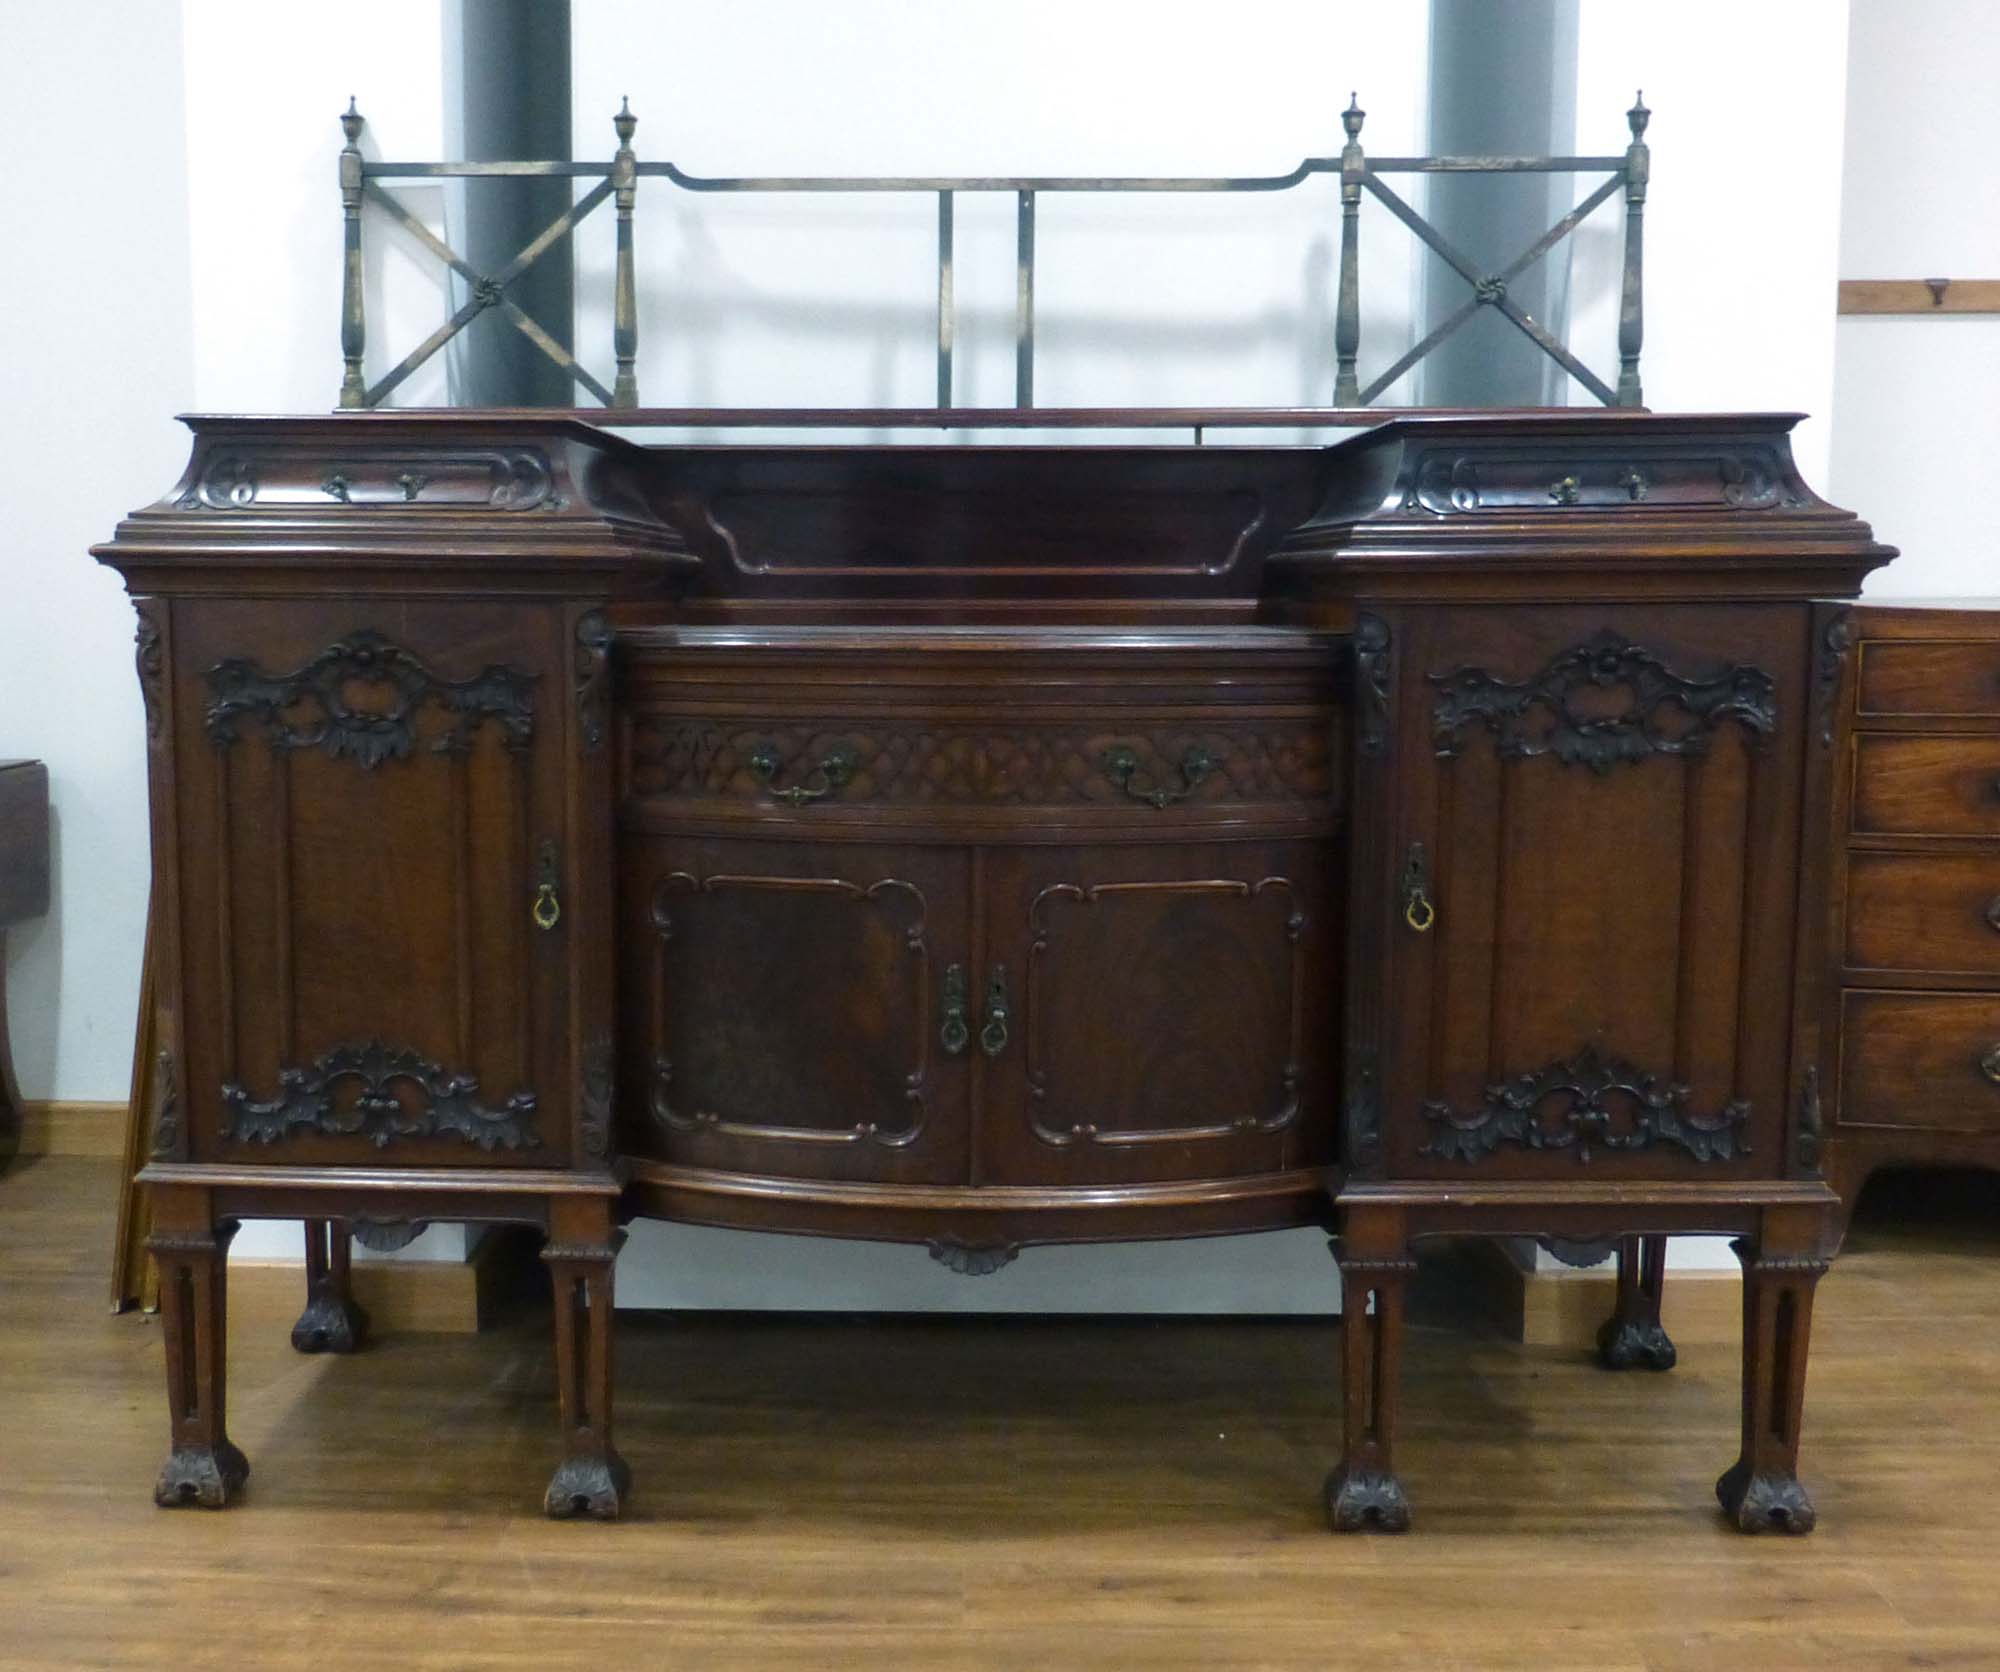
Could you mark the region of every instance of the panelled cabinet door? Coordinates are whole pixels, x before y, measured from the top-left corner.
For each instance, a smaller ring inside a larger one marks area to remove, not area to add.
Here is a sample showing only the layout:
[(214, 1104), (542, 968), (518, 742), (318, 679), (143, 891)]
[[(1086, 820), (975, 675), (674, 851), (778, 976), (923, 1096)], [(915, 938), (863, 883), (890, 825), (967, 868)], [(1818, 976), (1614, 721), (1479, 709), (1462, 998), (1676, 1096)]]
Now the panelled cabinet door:
[(1377, 780), (1391, 809), (1374, 910), (1382, 976), (1383, 1144), (1391, 1171), (1479, 1177), (1574, 1176), (1580, 1164), (1617, 1173), (1697, 1177), (1781, 1170), (1803, 757), (1806, 612), (1785, 606), (1620, 607), (1439, 609), (1393, 621), (1393, 697)]
[(631, 836), (622, 859), (624, 1150), (688, 1166), (779, 1177), (957, 1185), (968, 1176), (967, 1072), (973, 1028), (966, 963), (970, 854), (961, 848)]
[(570, 1160), (573, 1094), (568, 1027), (568, 944), (574, 929), (564, 838), (566, 668), (560, 610), (362, 599), (292, 604), (191, 600), (175, 605), (179, 899), (195, 1158), (266, 1162), (555, 1166)]
[(1329, 844), (1297, 841), (986, 850), (979, 967), (978, 1181), (1050, 1185), (1136, 1183), (1258, 1174), (1326, 1159), (1332, 995), (1329, 972), (1341, 937), (1332, 917)]

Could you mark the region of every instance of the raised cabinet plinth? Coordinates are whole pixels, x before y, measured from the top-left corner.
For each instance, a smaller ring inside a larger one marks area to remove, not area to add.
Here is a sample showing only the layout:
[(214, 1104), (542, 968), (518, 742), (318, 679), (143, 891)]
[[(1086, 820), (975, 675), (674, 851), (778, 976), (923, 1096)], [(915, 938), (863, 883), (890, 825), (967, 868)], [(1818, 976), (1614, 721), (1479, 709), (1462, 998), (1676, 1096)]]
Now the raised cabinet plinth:
[[(1841, 1059), (1834, 1040), (1931, 1040), (1927, 1078), (1984, 1037), (1986, 944), (1962, 923), (1937, 943), (1965, 991), (1943, 992), (1894, 961), (1908, 914), (1976, 907), (1986, 727), (1871, 723), (1843, 790), (1853, 677), (1838, 607), (1888, 551), (1796, 478), (1782, 418), (1548, 413), (1385, 421), (1330, 447), (644, 447), (563, 415), (372, 413), (325, 419), (200, 419), (185, 478), (101, 548), (136, 596), (158, 920), (151, 1185), (174, 1426), (161, 1503), (223, 1504), (250, 1476), (226, 1429), (226, 1245), (243, 1216), (306, 1218), (310, 1274), (301, 1350), (353, 1352), (367, 1329), (348, 1289), (349, 1240), (392, 1249), (440, 1218), (536, 1227), (553, 1284), (562, 1456), (543, 1501), (550, 1515), (616, 1516), (633, 1488), (611, 1425), (614, 1261), (629, 1217), (914, 1242), (966, 1277), (991, 1276), (1035, 1243), (1203, 1236), (1314, 1224), (1332, 1233), (1345, 1305), (1343, 1454), (1326, 1490), (1334, 1527), (1402, 1529), (1413, 1513), (1394, 1462), (1402, 1303), (1418, 1242), (1466, 1233), (1642, 1241), (1685, 1230), (1736, 1235), (1746, 1267), (1745, 1433), (1717, 1497), (1743, 1529), (1805, 1531), (1815, 1512), (1795, 1473), (1812, 1288), (1836, 1235), (1831, 1134), (1908, 1119), (1896, 1069)], [(1925, 698), (1975, 703), (1979, 676), (1926, 646), (1898, 643), (1862, 669), (1859, 701), (1893, 717)], [(1640, 1256), (1613, 1360), (1672, 1362)], [(1844, 925), (1827, 847), (1837, 798), (1852, 820)], [(1970, 1085), (1928, 1117), (1984, 1130)]]

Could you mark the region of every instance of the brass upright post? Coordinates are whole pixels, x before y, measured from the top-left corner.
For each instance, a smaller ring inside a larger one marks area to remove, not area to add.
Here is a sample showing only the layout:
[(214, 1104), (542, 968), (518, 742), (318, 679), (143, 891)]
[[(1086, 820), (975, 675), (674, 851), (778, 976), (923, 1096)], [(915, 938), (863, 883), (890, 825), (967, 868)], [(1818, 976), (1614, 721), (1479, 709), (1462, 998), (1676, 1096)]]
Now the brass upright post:
[(1643, 215), (1649, 176), (1649, 149), (1643, 138), (1650, 116), (1641, 92), (1627, 115), (1632, 137), (1626, 160), (1626, 195), (1627, 211), (1619, 331), (1620, 372), (1616, 395), (1620, 407), (1641, 407), (1644, 401), (1638, 365), (1643, 335), (1642, 261), (1643, 239)]
[(1348, 139), (1342, 153), (1341, 182), (1342, 225), (1340, 270), (1335, 333), (1337, 364), (1334, 406), (1346, 408), (1360, 406), (1357, 366), (1359, 332), (1358, 271), (1358, 216), (1365, 165), (1358, 137), (1366, 114), (1358, 105), (1358, 97), (1351, 93), (1350, 105), (1341, 117)]
[(362, 158), (357, 142), (364, 123), (351, 96), (349, 110), (339, 118), (347, 142), (339, 154), (338, 173), (344, 220), (344, 258), (342, 288), (341, 342), (344, 366), (338, 404), (342, 408), (359, 408), (365, 405), (365, 386), (362, 369), (365, 340), (363, 289), (363, 263), (360, 215), (363, 183)]
[(611, 174), (616, 210), (616, 268), (614, 306), (614, 348), (616, 367), (612, 405), (621, 408), (637, 407), (639, 400), (635, 369), (637, 338), (636, 299), (633, 238), (633, 213), (636, 197), (636, 157), (631, 145), (637, 119), (629, 112), (629, 99), (624, 99), (613, 123), (621, 144), (615, 154)]

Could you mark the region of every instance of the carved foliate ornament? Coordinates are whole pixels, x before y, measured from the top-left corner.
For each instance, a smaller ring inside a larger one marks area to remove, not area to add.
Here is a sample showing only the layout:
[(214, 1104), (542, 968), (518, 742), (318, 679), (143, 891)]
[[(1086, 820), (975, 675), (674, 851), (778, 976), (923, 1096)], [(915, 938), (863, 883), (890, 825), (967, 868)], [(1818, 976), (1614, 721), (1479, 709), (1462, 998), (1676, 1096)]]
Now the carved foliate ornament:
[[(320, 749), (333, 759), (349, 758), (368, 770), (410, 755), (416, 743), (416, 716), (432, 706), (453, 717), (450, 729), (431, 743), (432, 752), (451, 753), (470, 748), (473, 734), (489, 719), (499, 725), (509, 748), (525, 748), (533, 736), (532, 692), (539, 676), (496, 664), (465, 680), (441, 679), (420, 658), (373, 630), (360, 630), (330, 646), (307, 664), (287, 674), (271, 675), (247, 658), (228, 658), (206, 671), (211, 698), (206, 717), (206, 733), (219, 748), (234, 744), (245, 719), (261, 727), (274, 750)], [(353, 706), (347, 695), (356, 685), (384, 695), (381, 708)]]

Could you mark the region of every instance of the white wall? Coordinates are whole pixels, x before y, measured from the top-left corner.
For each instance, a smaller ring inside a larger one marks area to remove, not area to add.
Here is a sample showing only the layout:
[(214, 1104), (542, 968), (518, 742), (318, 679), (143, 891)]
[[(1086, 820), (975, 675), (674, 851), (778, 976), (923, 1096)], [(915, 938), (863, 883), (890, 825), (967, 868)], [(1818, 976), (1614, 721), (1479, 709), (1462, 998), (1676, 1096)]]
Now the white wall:
[[(1588, 152), (1620, 150), (1629, 137), (1621, 115), (1641, 88), (1651, 109), (1652, 180), (1646, 209), (1643, 378), (1647, 404), (1659, 411), (1791, 410), (1809, 414), (1794, 440), (1806, 480), (1823, 489), (1833, 397), (1833, 290), (1838, 275), (1841, 149), (1847, 53), (1847, 0), (1654, 0), (1582, 0), (1579, 33), (1578, 144)], [(1602, 342), (1614, 329), (1620, 218), (1612, 215), (1585, 228), (1572, 293), (1572, 329), (1583, 341)]]
[(180, 18), (176, 7), (75, 0), (62, 6), (8, 5), (0, 61), (0, 100), (18, 157), (8, 181), (9, 242), (0, 264), (0, 321), (6, 321), (5, 400), (0, 402), (0, 457), (8, 461), (6, 537), (0, 551), (6, 606), (0, 613), (0, 757), (39, 757), (49, 764), (56, 836), (52, 914), (6, 936), (12, 1037), (23, 1094), (29, 1098), (123, 1099), (128, 1088), (149, 878), (143, 719), (132, 661), (133, 616), (119, 577), (86, 555), (124, 512), (170, 486), (186, 456), (182, 433), (170, 418), (193, 397)]
[[(1251, 0), (1228, 8), (1026, 0), (981, 7), (884, 0), (756, 0), (728, 6), (659, 6), (643, 0), (575, 0), (573, 34), (575, 157), (607, 158), (615, 144), (609, 117), (629, 94), (639, 155), (707, 175), (1118, 174), (1277, 175), (1345, 143), (1338, 114), (1354, 89), (1369, 113), (1362, 142), (1381, 154), (1423, 150), (1427, 6), (1333, 6), (1302, 0)], [(1229, 197), (1041, 196), (1037, 207), (1036, 400), (1039, 405), (1328, 405), (1340, 218), (1337, 176), (1319, 176), (1288, 192)], [(935, 398), (935, 197), (703, 196), (651, 179), (641, 184), (635, 222), (641, 280), (641, 398), (657, 405), (927, 405)], [(956, 200), (957, 401), (970, 406), (1012, 404), (1015, 288), (1013, 196), (993, 193)], [(1364, 379), (1410, 342), (1413, 243), (1372, 200), (1363, 219)], [(603, 209), (580, 241), (578, 352), (609, 383), (611, 211)]]
[[(1991, 171), (2000, 150), (2000, 102), (1993, 85), (2000, 68), (2000, 8), (1957, 0), (1853, 0), (1840, 277), (1851, 279), (1992, 278), (2000, 275), (2000, 191)], [(1868, 583), (1870, 597), (2000, 594), (2000, 552), (1982, 515), (1978, 484), (1990, 476), (2000, 437), (2000, 318), (1959, 314), (1941, 317), (1843, 316), (1838, 320), (1831, 485), (1835, 496), (1870, 519), (1880, 537), (1901, 547), (1904, 555)]]

